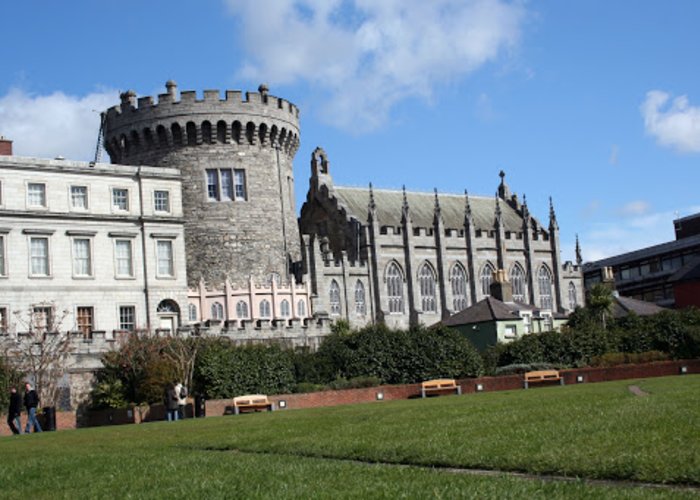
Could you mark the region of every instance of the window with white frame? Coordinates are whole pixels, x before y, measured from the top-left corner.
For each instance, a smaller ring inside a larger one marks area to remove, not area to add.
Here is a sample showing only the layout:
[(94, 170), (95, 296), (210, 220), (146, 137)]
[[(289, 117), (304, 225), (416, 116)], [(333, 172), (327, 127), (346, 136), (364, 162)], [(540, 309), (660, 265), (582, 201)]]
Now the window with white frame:
[(264, 300), (260, 302), (259, 309), (260, 317), (263, 318), (270, 318), (271, 316), (271, 310), (270, 303), (268, 300), (264, 299)]
[(465, 269), (461, 264), (457, 263), (453, 267), (450, 274), (450, 281), (452, 293), (453, 304), (453, 308), (455, 312), (463, 310), (467, 307), (467, 278)]
[(77, 325), (78, 331), (80, 331), (84, 338), (88, 339), (92, 337), (92, 333), (94, 330), (94, 311), (92, 307), (80, 306), (76, 308)]
[(116, 273), (116, 277), (133, 277), (132, 243), (130, 239), (119, 239), (115, 241), (115, 251)]
[(90, 239), (84, 238), (73, 238), (73, 275), (79, 277), (88, 277), (92, 276), (91, 243)]
[(280, 304), (280, 316), (284, 318), (286, 318), (290, 316), (290, 306), (289, 301), (285, 299)]
[(79, 210), (88, 210), (88, 190), (87, 186), (70, 186), (70, 196), (71, 208)]
[(112, 188), (112, 203), (113, 209), (121, 211), (129, 211), (129, 190), (125, 188)]
[(569, 309), (574, 310), (577, 306), (578, 305), (577, 300), (577, 290), (575, 284), (571, 281), (568, 286)]
[(300, 299), (297, 304), (297, 315), (300, 317), (305, 317), (306, 315), (306, 304), (304, 300)]
[(27, 188), (27, 203), (29, 207), (46, 207), (46, 185), (43, 183), (28, 183)]
[(120, 330), (129, 331), (135, 331), (135, 306), (128, 305), (126, 306), (119, 306), (119, 326)]
[(5, 251), (5, 235), (0, 234), (0, 276), (7, 276), (6, 252)]
[(234, 192), (236, 200), (246, 200), (246, 187), (245, 170), (241, 169), (234, 169)]
[(493, 266), (488, 262), (482, 269), (480, 276), (482, 296), (486, 297), (490, 296), (490, 288), (493, 278), (493, 274), (494, 270)]
[(542, 265), (539, 270), (538, 274), (538, 278), (540, 306), (543, 309), (552, 309), (553, 304), (552, 299), (552, 276), (549, 270), (546, 266)]
[(210, 201), (242, 201), (247, 199), (245, 170), (239, 169), (222, 168), (220, 169), (206, 169), (207, 196)]
[(525, 302), (525, 274), (520, 265), (516, 264), (512, 267), (510, 275), (510, 279), (512, 287), (513, 300), (519, 302)]
[(155, 190), (154, 193), (154, 210), (157, 212), (163, 212), (167, 213), (170, 212), (170, 204), (169, 191), (161, 190)]
[(365, 287), (361, 280), (357, 280), (354, 293), (355, 301), (355, 313), (359, 316), (366, 316), (366, 308)]
[(218, 302), (214, 302), (211, 307), (211, 318), (215, 320), (222, 320), (224, 315), (223, 306), (222, 304)]
[(390, 314), (398, 314), (403, 313), (403, 275), (398, 265), (395, 262), (391, 262), (387, 270), (387, 277), (386, 277), (388, 305)]
[(544, 331), (552, 331), (553, 329), (553, 318), (551, 314), (542, 314), (542, 316), (544, 327)]
[(196, 322), (198, 319), (198, 313), (196, 305), (192, 304), (188, 304), (188, 320), (191, 322)]
[(340, 315), (341, 311), (341, 307), (340, 290), (339, 286), (336, 280), (332, 280), (329, 290), (329, 296), (330, 314), (335, 316)]
[(32, 315), (32, 320), (30, 326), (31, 330), (41, 333), (53, 330), (53, 307), (44, 305), (33, 306)]
[(516, 338), (517, 336), (517, 326), (513, 324), (506, 324), (504, 328), (504, 334), (505, 338), (510, 339)]
[(435, 274), (432, 268), (428, 263), (424, 263), (419, 272), (418, 277), (421, 300), (422, 312), (436, 312), (436, 297)]
[(236, 316), (240, 319), (245, 319), (249, 317), (248, 310), (248, 305), (246, 301), (240, 300), (236, 305)]
[(171, 240), (157, 240), (157, 264), (158, 276), (169, 277), (174, 276), (173, 253), (173, 246)]
[(531, 332), (532, 317), (530, 313), (525, 314), (521, 312), (521, 316), (523, 320), (523, 330), (524, 334), (527, 334)]
[(49, 239), (46, 237), (30, 237), (30, 276), (50, 276), (49, 257)]

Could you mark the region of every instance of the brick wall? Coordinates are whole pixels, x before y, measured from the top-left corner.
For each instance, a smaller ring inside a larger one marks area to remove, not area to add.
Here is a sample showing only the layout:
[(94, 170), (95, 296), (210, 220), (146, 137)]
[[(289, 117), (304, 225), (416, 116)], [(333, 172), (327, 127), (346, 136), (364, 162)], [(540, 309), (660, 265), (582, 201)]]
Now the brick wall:
[[(378, 393), (382, 394), (384, 400), (402, 400), (420, 397), (420, 384), (388, 385), (376, 387), (300, 394), (271, 395), (269, 399), (279, 408), (280, 401), (285, 401), (287, 409), (312, 408), (362, 403), (376, 402)], [(577, 384), (577, 376), (582, 376), (585, 383), (678, 375), (682, 366), (686, 366), (688, 374), (700, 374), (700, 359), (694, 360), (666, 361), (635, 365), (624, 365), (606, 368), (587, 368), (560, 370), (567, 385)], [(108, 425), (147, 421), (164, 420), (165, 416), (163, 405), (154, 405), (143, 410), (136, 408), (131, 416), (124, 410), (107, 410), (99, 412), (92, 412), (83, 419), (80, 426)], [(483, 377), (471, 379), (462, 379), (458, 381), (464, 395), (478, 392), (478, 385), (485, 392), (523, 389), (523, 378), (519, 374), (496, 377)], [(233, 414), (232, 400), (206, 400), (206, 413), (207, 417)], [(78, 428), (76, 412), (56, 412), (56, 421), (58, 430)], [(0, 424), (0, 435), (10, 435), (9, 429), (6, 424), (6, 416), (3, 415)], [(188, 417), (193, 414), (192, 404), (188, 404), (187, 411)], [(23, 426), (26, 421), (24, 412), (22, 418)]]

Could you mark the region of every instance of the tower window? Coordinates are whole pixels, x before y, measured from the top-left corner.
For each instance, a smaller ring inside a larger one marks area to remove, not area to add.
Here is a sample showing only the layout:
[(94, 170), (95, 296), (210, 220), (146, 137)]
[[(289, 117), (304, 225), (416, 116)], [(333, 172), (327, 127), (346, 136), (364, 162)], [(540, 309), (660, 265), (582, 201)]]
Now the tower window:
[(207, 196), (210, 201), (242, 201), (246, 200), (245, 170), (241, 169), (206, 169)]

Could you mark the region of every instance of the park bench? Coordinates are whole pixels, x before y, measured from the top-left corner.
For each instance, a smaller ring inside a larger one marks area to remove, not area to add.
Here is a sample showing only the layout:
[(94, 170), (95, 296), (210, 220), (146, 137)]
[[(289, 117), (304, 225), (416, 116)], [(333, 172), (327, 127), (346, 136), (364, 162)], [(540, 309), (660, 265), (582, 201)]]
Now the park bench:
[(423, 399), (429, 394), (438, 394), (448, 392), (456, 392), (456, 394), (461, 394), (461, 386), (458, 385), (454, 379), (434, 379), (436, 380), (425, 381), (421, 383), (421, 395)]
[(539, 371), (533, 371), (525, 373), (524, 378), (524, 388), (528, 389), (530, 383), (549, 382), (558, 381), (560, 385), (564, 385), (564, 379), (557, 370), (541, 370)]
[(268, 411), (274, 411), (274, 404), (268, 400), (267, 395), (244, 395), (242, 396), (238, 396), (233, 398), (234, 412), (236, 415), (247, 412)]

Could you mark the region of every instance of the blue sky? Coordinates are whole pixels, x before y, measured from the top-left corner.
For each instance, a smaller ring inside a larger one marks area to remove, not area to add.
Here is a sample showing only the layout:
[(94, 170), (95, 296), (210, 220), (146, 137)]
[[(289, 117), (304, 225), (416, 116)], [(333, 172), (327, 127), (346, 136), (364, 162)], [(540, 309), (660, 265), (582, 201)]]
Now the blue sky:
[(672, 218), (700, 211), (700, 68), (698, 64), (700, 1), (619, 1), (375, 0), (309, 0), (91, 1), (49, 2), (25, 0), (4, 5), (0, 40), (0, 133), (14, 140), (16, 155), (92, 159), (98, 128), (98, 111), (118, 102), (118, 92), (133, 88), (140, 96), (162, 93), (165, 80), (175, 79), (182, 90), (225, 89), (255, 90), (264, 80), (273, 94), (290, 99), (302, 110), (301, 147), (294, 162), (299, 206), (305, 198), (311, 150), (321, 145), (329, 155), (332, 176), (338, 184), (411, 189), (489, 195), (495, 192), (502, 168), (512, 191), (526, 195), (532, 212), (546, 223), (549, 195), (553, 197), (560, 227), (563, 258), (572, 259), (575, 235), (579, 233), (585, 261), (673, 239)]

